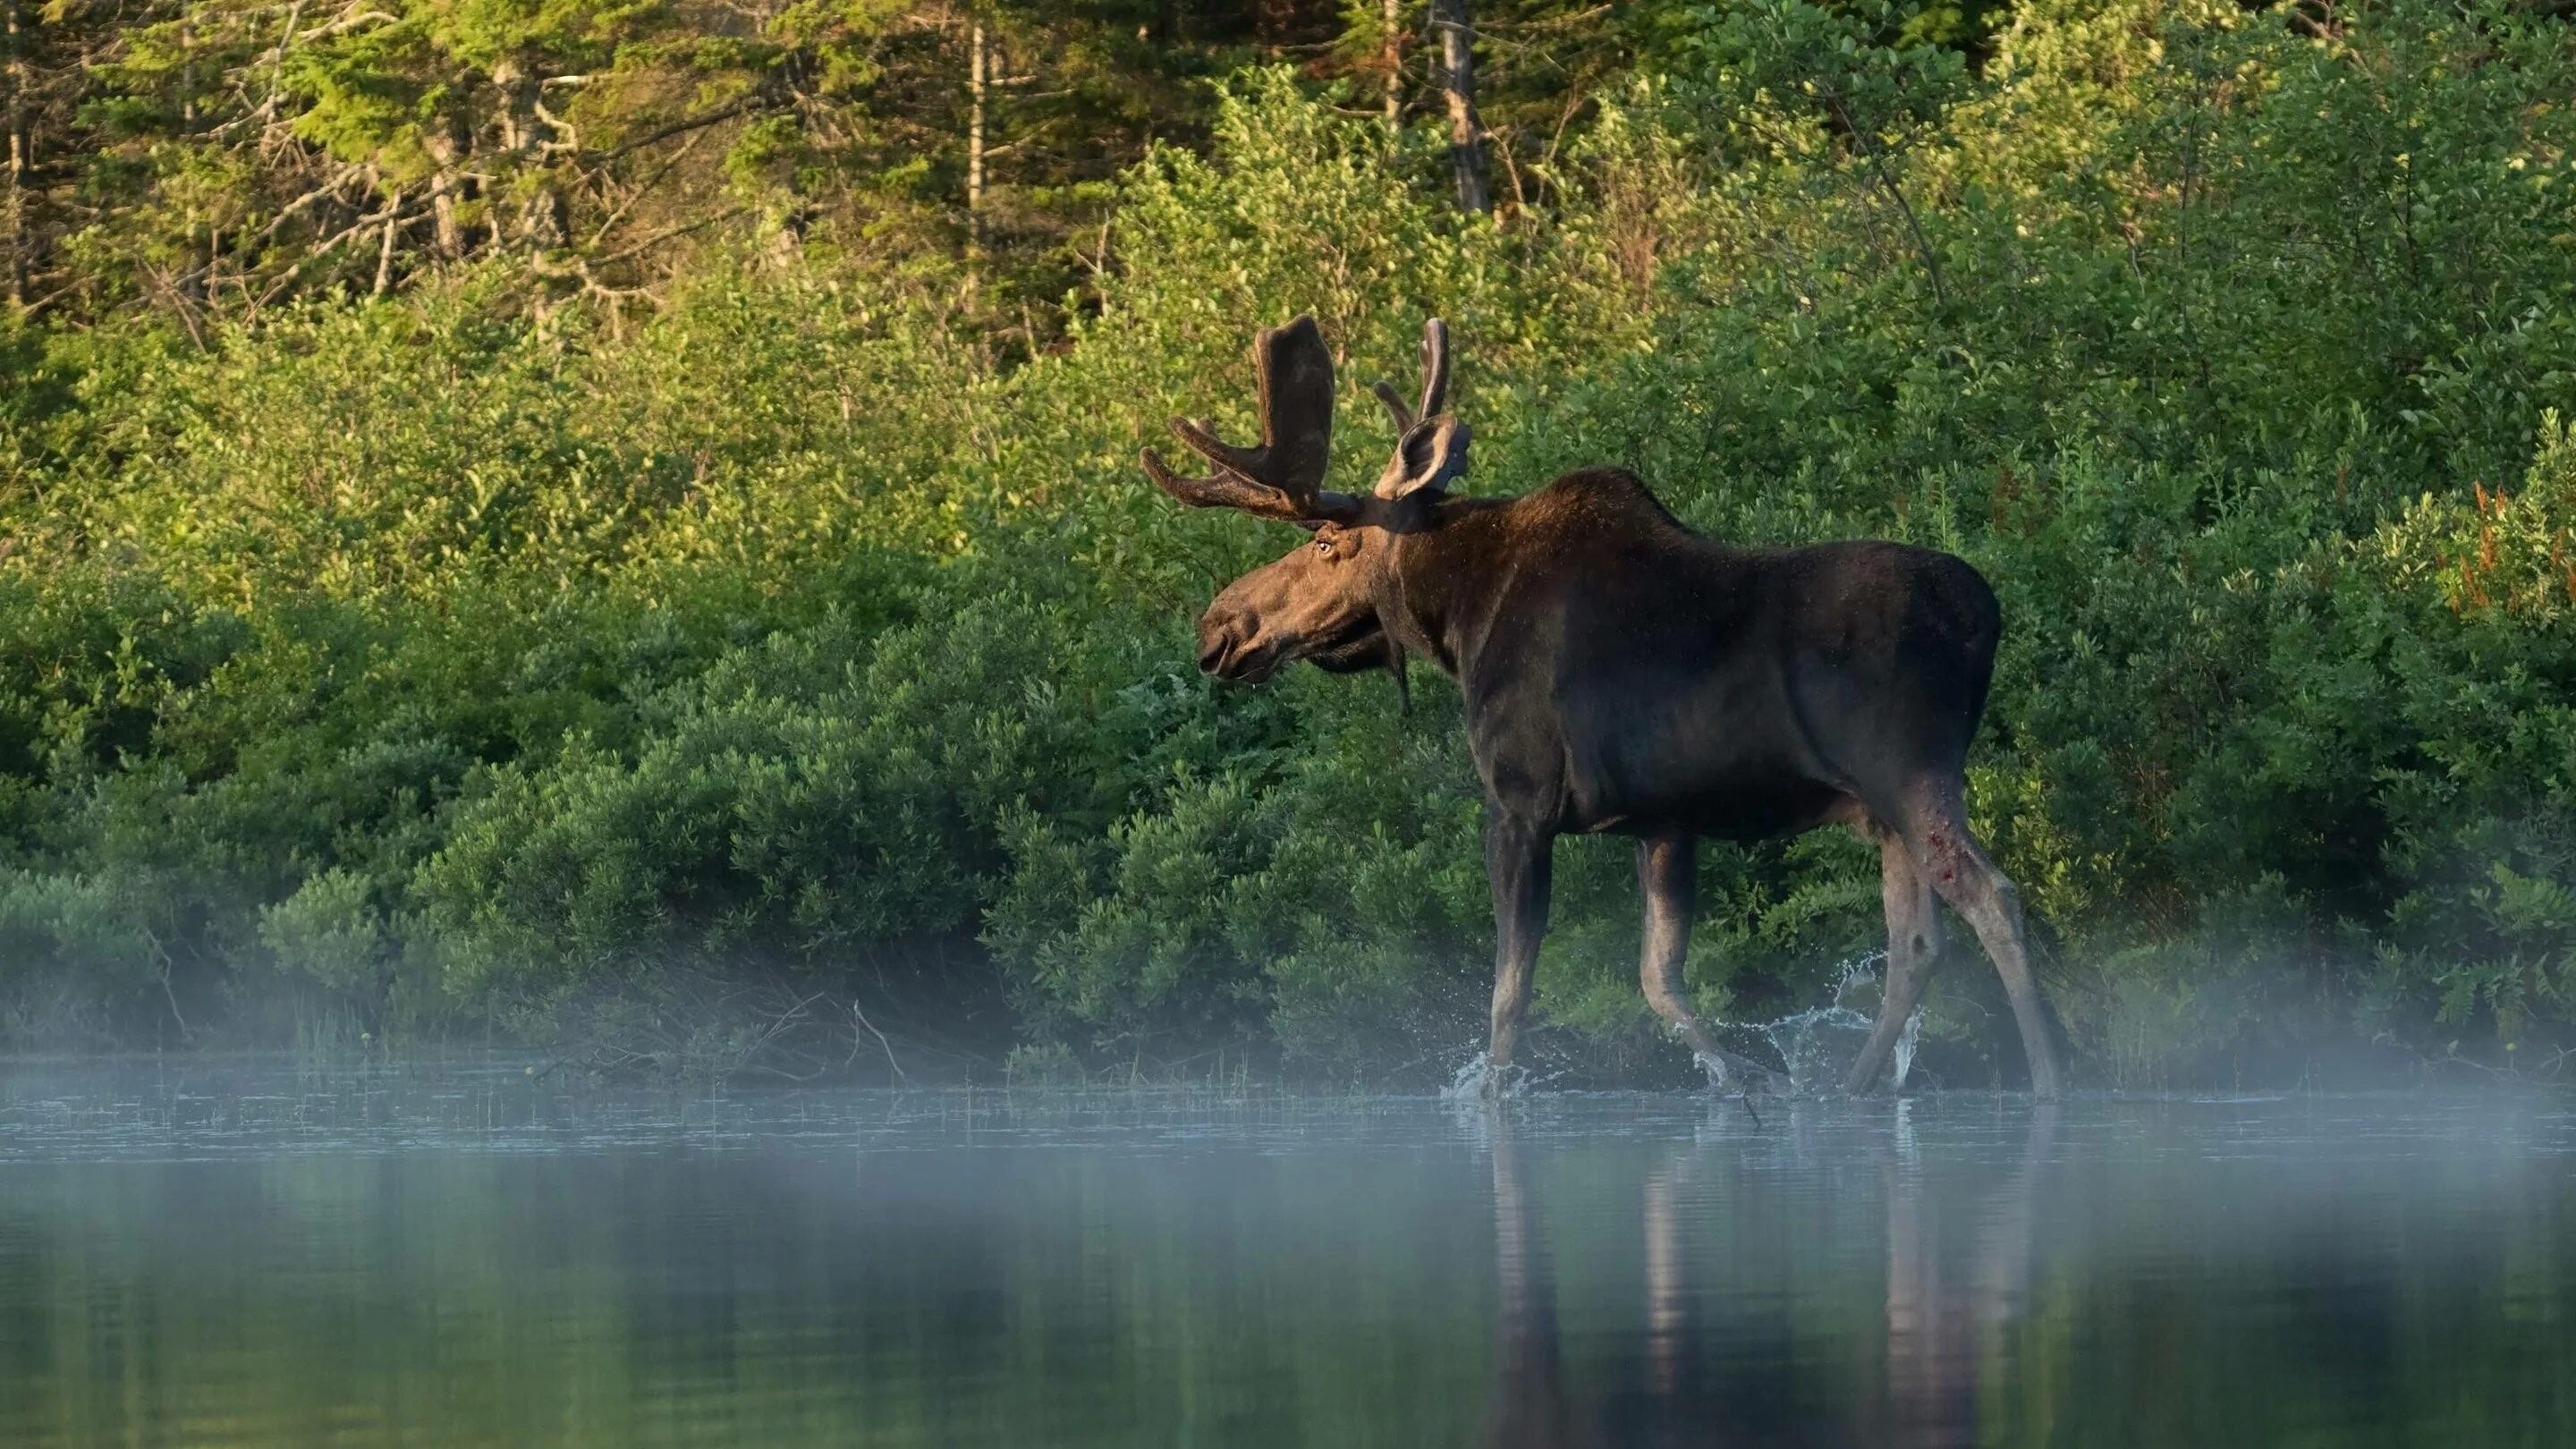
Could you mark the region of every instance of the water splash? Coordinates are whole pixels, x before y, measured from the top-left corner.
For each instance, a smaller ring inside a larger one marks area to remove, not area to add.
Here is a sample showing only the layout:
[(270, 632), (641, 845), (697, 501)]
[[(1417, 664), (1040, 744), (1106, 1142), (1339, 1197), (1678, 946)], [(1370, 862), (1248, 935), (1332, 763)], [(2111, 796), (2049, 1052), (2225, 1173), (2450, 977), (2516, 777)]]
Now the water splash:
[[(1733, 1072), (1723, 1060), (1695, 1051), (1692, 1058), (1706, 1076), (1712, 1089), (1721, 1093), (1737, 1089)], [(1676, 1027), (1675, 1035), (1681, 1034)]]
[[(1856, 994), (1879, 984), (1886, 954), (1882, 949), (1843, 962), (1825, 1003), (1764, 1022), (1709, 1022), (1709, 1026), (1753, 1033), (1763, 1039), (1782, 1062), (1789, 1092), (1807, 1094), (1836, 1089), (1875, 1023), (1873, 1012), (1851, 1003)], [(1493, 1069), (1487, 1050), (1476, 1050), (1438, 1092), (1444, 1101), (1467, 1102), (1526, 1098), (1547, 1082), (1517, 1063)], [(1892, 1050), (1894, 1088), (1901, 1090), (1909, 1077), (1920, 1040), (1922, 1015), (1919, 1004), (1904, 1024)], [(1751, 1085), (1731, 1063), (1694, 1052), (1694, 1059), (1716, 1092), (1731, 1093)], [(1677, 1038), (1684, 1035), (1677, 1025), (1670, 1029)], [(1780, 1073), (1768, 1073), (1776, 1088)]]
[[(1793, 1092), (1811, 1092), (1837, 1085), (1875, 1023), (1872, 1015), (1849, 1003), (1856, 992), (1879, 982), (1887, 953), (1879, 950), (1843, 963), (1832, 992), (1823, 1004), (1768, 1021), (1731, 1024), (1761, 1036), (1781, 1058)], [(1920, 1007), (1910, 1015), (1894, 1048), (1895, 1082), (1901, 1089), (1912, 1066), (1920, 1034)]]
[(1443, 1101), (1466, 1102), (1526, 1097), (1533, 1088), (1534, 1080), (1528, 1069), (1517, 1064), (1508, 1064), (1496, 1069), (1490, 1065), (1488, 1050), (1478, 1050), (1457, 1071), (1439, 1093)]
[(1909, 1014), (1893, 1047), (1893, 1090), (1900, 1092), (1904, 1089), (1914, 1060), (1923, 1020), (1919, 998), (1915, 1007)]

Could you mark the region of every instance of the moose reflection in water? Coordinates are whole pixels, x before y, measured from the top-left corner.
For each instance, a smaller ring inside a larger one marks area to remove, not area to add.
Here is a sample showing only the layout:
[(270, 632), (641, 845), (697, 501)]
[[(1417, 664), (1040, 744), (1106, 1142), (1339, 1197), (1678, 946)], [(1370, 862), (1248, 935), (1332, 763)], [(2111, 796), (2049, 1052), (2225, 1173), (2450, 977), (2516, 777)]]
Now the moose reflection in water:
[(1877, 1153), (1887, 1214), (1887, 1421), (1876, 1443), (1946, 1447), (1978, 1442), (1978, 1411), (1988, 1335), (2020, 1321), (2030, 1294), (2034, 1218), (2039, 1184), (2054, 1146), (2058, 1110), (2044, 1102), (2034, 1110), (2018, 1165), (1982, 1200), (1969, 1200), (1972, 1212), (1954, 1215), (1962, 1203), (1923, 1191), (1909, 1133), (1901, 1124), (1893, 1142)]
[[(1761, 1379), (1733, 1373), (1711, 1317), (1710, 1280), (1693, 1283), (1692, 1213), (1723, 1213), (1724, 1193), (1698, 1180), (1704, 1170), (1722, 1171), (1732, 1143), (1676, 1143), (1642, 1177), (1635, 1205), (1643, 1255), (1642, 1333), (1619, 1335), (1635, 1352), (1607, 1386), (1588, 1398), (1570, 1385), (1541, 1201), (1511, 1121), (1497, 1113), (1490, 1122), (1496, 1289), (1494, 1376), (1483, 1444), (1528, 1449), (1630, 1444), (1819, 1443), (1816, 1419)], [(1884, 1371), (1876, 1399), (1849, 1406), (1851, 1440), (1901, 1449), (1941, 1449), (1980, 1442), (1980, 1396), (1998, 1365), (1996, 1335), (2020, 1323), (2030, 1294), (2036, 1200), (2057, 1132), (2057, 1109), (2044, 1103), (2031, 1115), (2017, 1165), (1984, 1194), (1966, 1199), (1924, 1192), (1902, 1102), (1892, 1129), (1872, 1151), (1885, 1212)], [(1704, 1274), (1718, 1269), (1703, 1256), (1696, 1263)]]
[(1418, 404), (1378, 383), (1399, 441), (1369, 496), (1324, 490), (1334, 403), (1334, 363), (1312, 318), (1301, 317), (1255, 343), (1262, 444), (1244, 449), (1219, 441), (1211, 423), (1173, 419), (1174, 433), (1215, 467), (1209, 477), (1178, 477), (1149, 449), (1141, 459), (1149, 478), (1180, 501), (1299, 524), (1312, 540), (1224, 588), (1200, 620), (1201, 668), (1223, 678), (1257, 683), (1297, 658), (1337, 671), (1390, 668), (1422, 655), (1457, 680), (1485, 800), (1485, 850), (1498, 928), (1487, 1067), (1489, 1091), (1511, 1064), (1549, 908), (1553, 840), (1564, 832), (1632, 835), (1646, 911), (1640, 972), (1644, 997), (1718, 1079), (1755, 1066), (1720, 1050), (1686, 1005), (1683, 979), (1698, 838), (1765, 839), (1839, 822), (1879, 845), (1890, 947), (1881, 1013), (1847, 1080), (1854, 1092), (1875, 1084), (1940, 954), (1939, 900), (1968, 920), (2004, 980), (2038, 1095), (2053, 1096), (2059, 1080), (2014, 889), (1967, 829), (1963, 769), (1987, 696), (2001, 624), (1995, 595), (1972, 567), (1950, 555), (1888, 542), (1848, 541), (1785, 549), (1734, 547), (1691, 533), (1627, 472), (1587, 468), (1516, 499), (1455, 498), (1448, 490), (1466, 468), (1469, 428), (1447, 413), (1448, 335), (1438, 318), (1427, 324)]
[(1577, 1433), (1565, 1390), (1554, 1278), (1520, 1147), (1507, 1118), (1493, 1118), (1491, 1153), (1496, 1285), (1494, 1383), (1487, 1445), (1549, 1449), (1591, 1442)]

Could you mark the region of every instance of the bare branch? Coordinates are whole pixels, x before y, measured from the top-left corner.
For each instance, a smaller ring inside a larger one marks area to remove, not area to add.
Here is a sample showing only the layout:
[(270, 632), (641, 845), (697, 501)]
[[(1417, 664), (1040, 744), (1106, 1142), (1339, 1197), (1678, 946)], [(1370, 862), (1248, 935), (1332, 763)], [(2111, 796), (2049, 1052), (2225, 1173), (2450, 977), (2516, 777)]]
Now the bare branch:
[(666, 124), (603, 153), (601, 160), (612, 160), (670, 139), (765, 107), (767, 103), (764, 97), (753, 94), (699, 116)]

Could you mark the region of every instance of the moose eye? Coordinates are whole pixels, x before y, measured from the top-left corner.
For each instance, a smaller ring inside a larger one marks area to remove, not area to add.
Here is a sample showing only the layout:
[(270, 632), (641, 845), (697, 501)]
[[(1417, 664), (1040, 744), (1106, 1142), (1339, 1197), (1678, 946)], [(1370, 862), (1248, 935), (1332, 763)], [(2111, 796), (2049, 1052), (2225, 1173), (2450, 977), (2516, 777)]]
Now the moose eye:
[(1319, 537), (1315, 543), (1315, 547), (1319, 554), (1329, 558), (1335, 553), (1332, 539)]

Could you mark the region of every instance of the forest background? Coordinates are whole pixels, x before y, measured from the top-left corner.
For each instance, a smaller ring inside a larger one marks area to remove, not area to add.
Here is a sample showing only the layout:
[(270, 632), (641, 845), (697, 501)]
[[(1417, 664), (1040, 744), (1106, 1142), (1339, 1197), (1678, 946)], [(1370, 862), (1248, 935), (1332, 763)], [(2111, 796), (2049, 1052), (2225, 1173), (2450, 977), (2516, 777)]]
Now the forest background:
[[(1358, 382), (1407, 375), (1423, 317), (1452, 319), (1479, 493), (1518, 492), (1585, 463), (1632, 467), (1691, 525), (1739, 541), (1882, 535), (1958, 551), (1995, 582), (2009, 621), (1991, 712), (1971, 766), (1973, 817), (2023, 891), (2080, 1078), (2121, 1085), (2247, 1080), (2421, 1062), (2559, 1076), (2576, 1026), (2576, 26), (2564, 5), (2478, 0), (1575, 3), (1571, 0), (1083, 0), (7, 0), (0, 304), (0, 1048), (533, 1045), (588, 1067), (958, 1080), (1261, 1073), (1390, 1086), (1445, 1078), (1478, 1038), (1490, 940), (1474, 789), (1450, 692), (1299, 672), (1252, 691), (1197, 676), (1189, 625), (1213, 587), (1294, 534), (1172, 506), (1133, 463), (1177, 411), (1249, 426), (1251, 332), (1310, 310)], [(1824, 835), (1705, 852), (1690, 987), (1705, 1014), (1746, 1023), (1821, 1003), (1880, 937), (1874, 853)], [(1690, 1067), (1636, 999), (1634, 881), (1617, 842), (1564, 843), (1534, 1046), (1567, 1081), (1682, 1081)], [(1954, 1084), (2013, 1079), (2020, 1059), (1988, 972), (1956, 961), (1932, 994), (1926, 1062)], [(1360, 479), (1391, 440), (1352, 391), (1335, 468)]]

